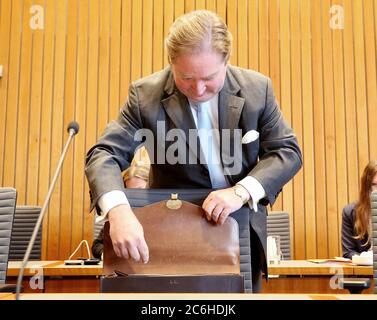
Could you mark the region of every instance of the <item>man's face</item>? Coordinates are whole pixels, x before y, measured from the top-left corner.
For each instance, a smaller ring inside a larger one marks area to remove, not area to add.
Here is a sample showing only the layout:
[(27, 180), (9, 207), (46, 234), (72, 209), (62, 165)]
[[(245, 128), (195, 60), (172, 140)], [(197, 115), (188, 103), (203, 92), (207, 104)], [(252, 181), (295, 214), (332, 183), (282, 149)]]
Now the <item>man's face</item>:
[(184, 55), (177, 57), (172, 65), (172, 69), (176, 85), (181, 92), (188, 98), (194, 102), (204, 102), (209, 100), (217, 94), (222, 88), (224, 84), (226, 73), (226, 63), (222, 55), (211, 50), (207, 50), (202, 52), (192, 54)]

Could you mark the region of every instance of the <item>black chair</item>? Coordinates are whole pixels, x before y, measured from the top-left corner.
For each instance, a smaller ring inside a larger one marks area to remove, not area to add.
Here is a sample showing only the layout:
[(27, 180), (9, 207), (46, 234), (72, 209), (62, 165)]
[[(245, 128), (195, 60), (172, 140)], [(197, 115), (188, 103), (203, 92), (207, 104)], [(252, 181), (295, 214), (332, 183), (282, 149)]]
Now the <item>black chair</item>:
[(290, 226), (289, 215), (287, 212), (279, 211), (270, 211), (267, 217), (267, 236), (274, 236), (276, 235), (280, 236), (280, 247), (282, 256), (282, 260), (291, 260), (291, 254), (290, 231)]
[(7, 274), (9, 254), (10, 242), (15, 210), (16, 205), (17, 193), (14, 188), (0, 188), (0, 292), (15, 292), (15, 285), (7, 284), (5, 283)]
[[(30, 240), (36, 223), (38, 219), (41, 209), (41, 207), (37, 206), (32, 206), (27, 205), (23, 206), (16, 206), (16, 210), (15, 212), (10, 246), (9, 255), (9, 260), (22, 261), (23, 259)], [(34, 245), (31, 252), (29, 260), (41, 260), (42, 234), (42, 228), (40, 228), (36, 237)]]

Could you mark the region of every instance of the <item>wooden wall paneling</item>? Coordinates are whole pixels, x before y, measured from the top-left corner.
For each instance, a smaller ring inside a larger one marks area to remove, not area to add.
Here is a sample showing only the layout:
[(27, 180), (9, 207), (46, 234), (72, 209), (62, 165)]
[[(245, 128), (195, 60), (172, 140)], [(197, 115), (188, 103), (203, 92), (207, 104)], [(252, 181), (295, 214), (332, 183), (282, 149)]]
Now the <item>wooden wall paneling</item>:
[(202, 10), (206, 9), (206, 0), (196, 0), (195, 7), (196, 10)]
[[(67, 0), (67, 25), (66, 46), (65, 50), (66, 54), (64, 70), (64, 120), (62, 129), (63, 131), (63, 146), (66, 142), (67, 136), (66, 128), (69, 122), (75, 119), (76, 91), (77, 71), (78, 22), (80, 16), (78, 10), (78, 2), (74, 0)], [(59, 233), (61, 236), (59, 247), (54, 249), (58, 252), (58, 256), (63, 256), (66, 260), (70, 256), (72, 236), (74, 235), (72, 219), (73, 215), (74, 194), (73, 190), (74, 170), (74, 148), (76, 141), (73, 141), (67, 152), (62, 169), (61, 177), (61, 201), (59, 226), (51, 225), (52, 228), (59, 228)]]
[(237, 13), (237, 1), (228, 1), (227, 4), (227, 20), (225, 20), (227, 24), (228, 28), (231, 33), (233, 37), (233, 44), (232, 49), (233, 51), (231, 55), (230, 62), (230, 63), (234, 65), (238, 65), (238, 27), (237, 22), (238, 18)]
[[(83, 130), (75, 138), (74, 151), (73, 194), (72, 227), (71, 246), (70, 253), (72, 253), (80, 242), (84, 239), (91, 240), (93, 226), (89, 221), (89, 209), (86, 200), (89, 196), (84, 192), (85, 174), (84, 176), (85, 164), (85, 153), (86, 155), (85, 140), (86, 120), (87, 107), (88, 61), (88, 41), (89, 13), (88, 9), (90, 0), (80, 0), (78, 3), (78, 11), (79, 15), (78, 24), (77, 66), (76, 81), (76, 93), (75, 118)], [(118, 52), (113, 58), (118, 60), (115, 64), (119, 69), (119, 48), (120, 37), (118, 32), (118, 36), (114, 35), (114, 42), (119, 44), (113, 46)], [(116, 98), (114, 103), (118, 103), (119, 99), (117, 95), (119, 95), (119, 71), (117, 71), (118, 76), (115, 80), (114, 89), (112, 93)], [(112, 10), (120, 12), (120, 2), (115, 6), (116, 1), (112, 1)], [(88, 256), (83, 246), (79, 253), (84, 257)], [(114, 29), (119, 30), (120, 20), (118, 20), (117, 24), (113, 24)], [(112, 21), (116, 21), (115, 17)], [(111, 103), (109, 107), (111, 111)]]
[[(173, 24), (174, 20), (174, 1), (172, 0), (164, 0), (164, 31), (163, 38), (165, 39), (168, 35), (170, 27)], [(165, 47), (163, 42), (163, 49), (164, 67), (168, 66), (168, 61)]]
[[(26, 184), (28, 189), (26, 200), (26, 203), (30, 205), (38, 205), (38, 194), (39, 184), (38, 185), (39, 170), (41, 137), (41, 114), (42, 104), (43, 68), (44, 54), (43, 50), (44, 36), (44, 30), (37, 29), (32, 31), (32, 51), (31, 74), (32, 76), (30, 98), (30, 126), (28, 140), (29, 150), (27, 168), (27, 180)], [(38, 5), (44, 8), (44, 0), (37, 0), (32, 3)], [(34, 188), (30, 188), (27, 186), (34, 186)]]
[(191, 11), (195, 10), (196, 1), (194, 0), (185, 0), (185, 13), (187, 13)]
[[(174, 20), (178, 19), (177, 18), (185, 13), (185, 1), (183, 0), (178, 0), (174, 1)], [(212, 0), (215, 1), (217, 0)]]
[(313, 134), (314, 130), (313, 125), (313, 113), (318, 111), (314, 107), (312, 99), (313, 95), (313, 85), (312, 78), (317, 71), (312, 66), (312, 45), (311, 40), (313, 35), (311, 29), (311, 22), (312, 18), (310, 4), (309, 2), (303, 1), (300, 7), (302, 46), (301, 50), (302, 62), (302, 86), (303, 120), (303, 152), (305, 191), (304, 189), (305, 211), (300, 217), (300, 222), (295, 218), (295, 231), (296, 239), (295, 246), (296, 250), (295, 255), (295, 259), (310, 258), (316, 257), (317, 245), (316, 231), (315, 200), (315, 178), (314, 147)]
[[(216, 0), (206, 0), (206, 9), (211, 11), (216, 12), (217, 8), (216, 10)], [(176, 1), (176, 4), (175, 5), (177, 5), (177, 3), (181, 2), (180, 1)]]
[[(121, 60), (120, 91), (120, 99), (119, 104), (121, 107), (125, 103), (128, 91), (131, 75), (131, 16), (132, 0), (122, 0), (122, 15), (121, 38)], [(154, 47), (151, 52), (154, 57), (155, 52), (154, 53)]]
[[(280, 11), (279, 0), (272, 0), (268, 2), (269, 8), (269, 45), (270, 43), (269, 50), (270, 51), (269, 58), (269, 75), (272, 81), (273, 86), (275, 95), (278, 103), (281, 108), (281, 84), (280, 79), (281, 75), (280, 71)], [(282, 193), (280, 193), (275, 202), (272, 209), (278, 211), (283, 210), (283, 205), (282, 201), (283, 197)], [(278, 52), (279, 54), (273, 54)]]
[[(329, 25), (329, 13), (331, 5), (330, 0), (322, 0), (322, 21), (323, 47), (323, 55), (324, 107), (325, 134), (326, 176), (327, 211), (321, 213), (327, 221), (327, 231), (322, 229), (322, 227), (318, 228), (318, 240), (322, 235), (320, 230), (323, 230), (323, 234), (327, 235), (328, 242), (326, 247), (318, 245), (318, 258), (333, 257), (337, 255), (338, 249), (338, 225), (337, 202), (336, 166), (336, 152), (335, 129), (335, 120), (334, 91), (333, 76), (332, 45), (332, 34)], [(317, 214), (321, 214), (318, 210)]]
[[(270, 52), (269, 43), (269, 14), (268, 1), (260, 1), (258, 9), (259, 13), (259, 71), (265, 75), (269, 75), (270, 70), (269, 61)], [(281, 8), (287, 8), (289, 11), (289, 7), (288, 3), (281, 3)], [(288, 30), (289, 33), (289, 27)], [(290, 121), (290, 119), (287, 120)]]
[[(338, 249), (337, 253), (341, 254), (342, 251), (341, 246), (341, 234), (342, 208), (348, 203), (347, 163), (346, 123), (345, 110), (344, 72), (343, 35), (343, 29), (334, 29), (332, 32), (332, 40), (333, 52), (332, 50), (334, 65), (333, 73), (334, 91), (335, 121), (336, 135), (336, 187), (337, 195), (338, 235)], [(336, 2), (332, 4), (343, 5), (342, 0)]]
[(8, 90), (6, 106), (7, 106), (6, 121), (6, 138), (4, 152), (3, 181), (4, 186), (15, 186), (15, 173), (17, 134), (17, 121), (19, 109), (19, 82), (20, 78), (19, 74), (20, 66), (22, 25), (22, 14), (23, 2), (18, 1), (12, 2), (11, 19), (10, 50), (9, 48), (10, 55), (8, 69)]
[(131, 68), (131, 80), (133, 81), (139, 79), (141, 76), (141, 61), (142, 27), (142, 2), (139, 0), (133, 0), (132, 5), (132, 24), (131, 31), (132, 29), (131, 38), (132, 53)]
[(259, 0), (249, 0), (248, 13), (248, 28), (249, 42), (248, 44), (249, 48), (248, 53), (249, 51), (249, 58), (248, 60), (249, 64), (249, 68), (255, 70), (259, 70), (259, 25), (258, 6)]
[[(51, 157), (50, 175), (52, 178), (56, 170), (59, 159), (61, 155), (63, 143), (62, 142), (67, 136), (63, 123), (64, 117), (64, 102), (66, 54), (67, 20), (67, 1), (57, 1), (55, 9), (55, 21), (56, 25), (55, 38), (55, 54), (54, 58), (55, 62), (54, 66), (53, 83), (54, 81), (53, 92), (52, 132)], [(59, 229), (61, 218), (61, 193), (62, 189), (61, 182), (61, 175), (60, 175), (55, 186), (54, 191), (51, 197), (49, 208), (49, 223), (47, 237), (47, 259), (58, 259), (59, 255), (58, 251), (61, 233)]]
[(110, 55), (110, 30), (111, 18), (110, 16), (111, 12), (110, 8), (111, 2), (109, 1), (99, 1), (99, 64), (98, 85), (98, 99), (97, 136), (101, 135), (105, 127), (108, 122), (109, 110), (109, 77)]
[(163, 29), (163, 0), (154, 0), (154, 5), (153, 9), (154, 14), (153, 25), (153, 72), (157, 72), (163, 68), (164, 56), (164, 50), (163, 41), (164, 43), (163, 34), (164, 30)]
[(358, 174), (360, 178), (365, 166), (369, 161), (368, 125), (367, 110), (366, 84), (365, 55), (365, 41), (363, 19), (363, 1), (353, 1), (354, 28), (355, 72), (356, 106), (358, 141), (358, 152), (359, 170)]
[(109, 86), (109, 121), (116, 119), (119, 113), (120, 105), (119, 106), (120, 92), (120, 70), (121, 60), (120, 56), (121, 52), (121, 0), (111, 0), (111, 12), (110, 35), (110, 51)]
[(28, 154), (29, 150), (28, 142), (29, 128), (30, 105), (31, 67), (32, 34), (29, 22), (30, 15), (29, 11), (32, 4), (31, 0), (24, 0), (22, 3), (23, 5), (21, 9), (22, 24), (21, 37), (21, 51), (19, 75), (19, 93), (18, 106), (17, 129), (17, 138), (15, 172), (15, 187), (17, 190), (17, 204), (26, 204), (26, 196), (27, 190), (26, 186)]
[[(322, 5), (321, 1), (313, 1), (311, 7), (312, 17), (311, 21), (312, 33), (312, 55), (313, 77), (313, 92), (312, 92), (314, 111), (313, 116), (315, 130), (313, 131), (314, 141), (314, 169), (315, 179), (313, 182), (315, 185), (315, 210), (313, 214), (316, 220), (316, 233), (318, 245), (317, 252), (319, 257), (323, 257), (327, 255), (328, 251), (327, 216), (327, 196), (326, 173), (325, 121), (324, 100), (324, 71), (327, 60), (323, 55), (323, 48), (322, 25), (326, 22), (322, 22)], [(319, 224), (322, 227), (318, 228)]]
[(248, 68), (248, 28), (247, 5), (247, 0), (238, 0), (238, 10), (237, 14), (238, 18), (238, 66), (245, 68)]
[[(89, 27), (88, 36), (88, 50), (87, 89), (87, 100), (86, 125), (85, 130), (81, 130), (80, 134), (85, 138), (85, 149), (86, 153), (95, 143), (97, 138), (97, 123), (98, 97), (97, 93), (99, 88), (98, 83), (99, 57), (99, 4), (98, 0), (90, 0), (88, 6), (89, 14), (88, 29)], [(84, 219), (85, 223), (84, 232), (84, 238), (90, 240), (93, 238), (93, 220), (96, 214), (95, 210), (89, 215), (89, 186), (85, 178), (84, 187), (84, 198), (86, 199), (84, 209)], [(124, 9), (125, 4), (122, 2), (122, 14)], [(123, 71), (123, 63), (121, 66), (121, 74)], [(121, 79), (121, 89), (122, 91), (122, 76)], [(122, 20), (122, 29), (123, 25), (124, 20)]]
[(217, 14), (221, 17), (224, 22), (228, 21), (227, 20), (227, 0), (217, 0), (216, 3)]
[(355, 80), (354, 50), (353, 21), (353, 13), (352, 0), (343, 0), (345, 20), (344, 29), (344, 37), (343, 41), (344, 45), (344, 63), (345, 85), (345, 100), (346, 122), (347, 152), (347, 164), (348, 168), (347, 173), (349, 192), (349, 202), (357, 200), (358, 194), (359, 176), (358, 161), (358, 148), (356, 114), (356, 103)]
[(7, 103), (9, 80), (9, 72), (10, 50), (11, 21), (12, 17), (12, 3), (9, 1), (1, 1), (0, 5), (1, 9), (0, 16), (0, 38), (3, 44), (0, 48), (0, 62), (3, 67), (3, 75), (0, 79), (0, 149), (0, 185), (5, 187), (4, 179), (5, 170), (4, 172), (5, 155), (5, 145), (7, 141), (6, 137), (7, 115)]
[[(46, 1), (44, 6), (45, 14), (44, 42), (43, 47), (43, 69), (42, 73), (43, 81), (41, 115), (41, 142), (40, 147), (39, 170), (38, 203), (41, 207), (47, 194), (51, 177), (50, 173), (51, 159), (52, 125), (53, 99), (54, 90), (53, 89), (54, 81), (55, 49), (55, 2), (50, 1)], [(48, 211), (47, 211), (44, 218), (42, 230), (42, 260), (47, 259), (49, 215)]]
[(376, 59), (377, 57), (375, 40), (377, 35), (374, 28), (374, 6), (377, 6), (376, 1), (370, 0), (364, 0), (364, 15), (365, 45), (366, 73), (366, 82), (367, 104), (368, 126), (369, 155), (369, 159), (377, 159), (377, 127), (375, 123), (377, 112), (377, 92)]
[(153, 46), (153, 0), (143, 0), (143, 25), (142, 36), (143, 34), (142, 41), (142, 76), (144, 77), (152, 73)]
[[(280, 62), (281, 90), (281, 110), (285, 119), (289, 125), (292, 125), (292, 115), (291, 108), (292, 102), (291, 97), (291, 93), (293, 89), (291, 82), (291, 64), (295, 62), (291, 60), (291, 58), (290, 13), (290, 2), (285, 2), (280, 4), (280, 37), (281, 41)], [(282, 193), (280, 196), (282, 199), (282, 209), (287, 212), (293, 212), (293, 197), (292, 182), (290, 182), (285, 185)], [(263, 64), (262, 51), (260, 51), (260, 67), (262, 73), (266, 73), (267, 70), (262, 71), (264, 69)], [(261, 24), (260, 26), (260, 34), (263, 34)], [(261, 20), (262, 21), (266, 20), (262, 15)]]
[[(293, 0), (290, 5), (291, 16), (290, 20), (291, 40), (291, 58), (292, 62), (290, 66), (291, 70), (292, 95), (291, 99), (292, 103), (292, 126), (295, 132), (299, 144), (302, 149), (303, 141), (303, 128), (302, 121), (303, 117), (302, 90), (301, 74), (302, 76), (301, 59), (301, 36), (300, 13), (300, 4), (299, 0)], [(295, 177), (293, 181), (293, 210), (289, 212), (290, 218), (291, 250), (294, 259), (296, 237), (294, 227), (296, 223), (303, 227), (302, 216), (305, 212), (304, 179), (303, 170), (301, 169)], [(280, 52), (275, 50), (271, 52)]]

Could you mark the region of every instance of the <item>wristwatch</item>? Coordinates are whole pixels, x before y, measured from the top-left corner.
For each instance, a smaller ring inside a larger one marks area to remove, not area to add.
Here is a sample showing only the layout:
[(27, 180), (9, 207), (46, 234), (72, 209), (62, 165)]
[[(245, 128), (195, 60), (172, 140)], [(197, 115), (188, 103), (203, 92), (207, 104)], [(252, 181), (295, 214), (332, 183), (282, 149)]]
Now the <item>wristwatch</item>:
[(248, 192), (243, 186), (239, 185), (236, 184), (236, 185), (232, 187), (234, 191), (235, 194), (239, 197), (240, 197), (243, 203), (243, 204), (247, 203), (249, 198), (248, 193)]

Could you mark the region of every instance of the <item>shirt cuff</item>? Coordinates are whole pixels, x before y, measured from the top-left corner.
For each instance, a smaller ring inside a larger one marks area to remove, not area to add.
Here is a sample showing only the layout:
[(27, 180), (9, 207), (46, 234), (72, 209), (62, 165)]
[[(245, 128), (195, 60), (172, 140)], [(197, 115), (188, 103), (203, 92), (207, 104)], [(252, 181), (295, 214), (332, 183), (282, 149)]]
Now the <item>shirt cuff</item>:
[(108, 221), (108, 219), (107, 215), (110, 210), (115, 207), (121, 205), (126, 205), (130, 206), (129, 202), (124, 192), (123, 192), (119, 190), (115, 190), (106, 193), (101, 196), (98, 201), (98, 204), (103, 214), (101, 216), (97, 216), (96, 218), (96, 222), (104, 222)]
[(258, 209), (257, 205), (260, 200), (265, 197), (266, 194), (264, 189), (257, 179), (251, 176), (248, 176), (236, 183), (242, 186), (248, 191), (250, 195), (249, 206), (257, 213)]

